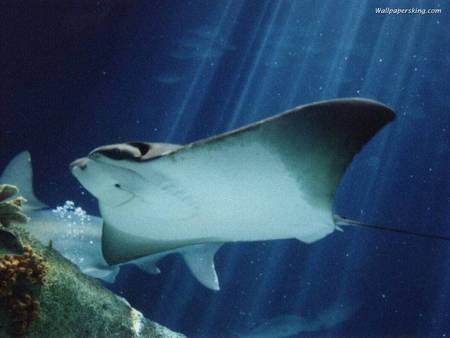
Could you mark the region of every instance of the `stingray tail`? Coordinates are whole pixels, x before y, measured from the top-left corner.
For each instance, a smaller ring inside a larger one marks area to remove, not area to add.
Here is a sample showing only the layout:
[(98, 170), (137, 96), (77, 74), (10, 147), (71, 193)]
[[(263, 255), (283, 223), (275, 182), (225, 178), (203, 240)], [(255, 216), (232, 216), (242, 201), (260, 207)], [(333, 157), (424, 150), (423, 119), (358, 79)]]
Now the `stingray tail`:
[(333, 215), (335, 225), (337, 230), (342, 230), (341, 226), (352, 226), (362, 228), (379, 230), (384, 231), (409, 235), (436, 240), (441, 240), (450, 241), (450, 236), (439, 235), (419, 232), (406, 230), (395, 228), (387, 227), (382, 225), (370, 224), (363, 223), (355, 220), (352, 220), (336, 214)]
[(33, 176), (30, 153), (27, 151), (22, 151), (12, 159), (4, 170), (0, 178), (0, 183), (14, 185), (19, 188), (20, 194), (28, 201), (24, 206), (24, 210), (34, 210), (49, 207), (42, 202), (35, 196), (33, 188)]

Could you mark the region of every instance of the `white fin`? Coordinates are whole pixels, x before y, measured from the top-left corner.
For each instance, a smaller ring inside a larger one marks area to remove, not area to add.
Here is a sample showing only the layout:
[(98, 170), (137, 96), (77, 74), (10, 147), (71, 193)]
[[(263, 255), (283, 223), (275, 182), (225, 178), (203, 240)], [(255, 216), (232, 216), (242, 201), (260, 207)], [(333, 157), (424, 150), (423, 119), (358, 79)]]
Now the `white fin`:
[(30, 153), (27, 151), (23, 151), (17, 155), (12, 159), (4, 170), (0, 179), (0, 183), (7, 184), (11, 184), (17, 186), (21, 195), (28, 201), (24, 206), (24, 210), (31, 210), (47, 208), (47, 205), (43, 203), (34, 195), (33, 186), (33, 177)]
[(181, 252), (185, 261), (191, 272), (201, 284), (208, 288), (216, 291), (220, 290), (218, 277), (215, 269), (214, 258), (215, 255), (223, 243), (217, 243), (215, 244), (204, 244), (191, 246), (179, 251)]

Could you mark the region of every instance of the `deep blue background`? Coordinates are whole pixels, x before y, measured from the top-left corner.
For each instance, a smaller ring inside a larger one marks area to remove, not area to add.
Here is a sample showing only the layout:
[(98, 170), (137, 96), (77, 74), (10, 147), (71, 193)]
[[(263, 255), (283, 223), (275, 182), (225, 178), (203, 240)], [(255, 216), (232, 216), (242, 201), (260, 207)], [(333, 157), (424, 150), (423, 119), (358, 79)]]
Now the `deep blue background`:
[[(1, 61), (0, 84), (0, 167), (20, 150), (29, 149), (33, 158), (37, 194), (52, 207), (71, 198), (90, 212), (97, 213), (95, 202), (68, 172), (68, 163), (99, 145), (134, 140), (185, 143), (237, 127), (303, 103), (336, 97), (355, 96), (374, 98), (391, 106), (397, 113), (397, 121), (381, 132), (356, 158), (338, 189), (336, 212), (361, 221), (410, 230), (450, 236), (450, 6), (444, 1), (351, 1), (335, 0), (313, 1), (154, 1), (28, 2), (2, 1), (0, 5)], [(232, 332), (243, 332), (271, 317), (290, 312), (312, 316), (324, 309), (341, 304), (357, 308), (350, 320), (326, 332), (304, 335), (310, 337), (450, 337), (450, 243), (363, 229), (345, 229), (309, 246), (293, 240), (225, 245), (215, 258), (222, 289), (218, 294), (201, 287), (177, 256), (164, 259), (161, 276), (148, 276), (133, 268), (125, 268), (111, 289), (123, 295), (146, 316), (192, 337), (232, 337)], [(442, 8), (441, 15), (376, 15), (375, 7)]]

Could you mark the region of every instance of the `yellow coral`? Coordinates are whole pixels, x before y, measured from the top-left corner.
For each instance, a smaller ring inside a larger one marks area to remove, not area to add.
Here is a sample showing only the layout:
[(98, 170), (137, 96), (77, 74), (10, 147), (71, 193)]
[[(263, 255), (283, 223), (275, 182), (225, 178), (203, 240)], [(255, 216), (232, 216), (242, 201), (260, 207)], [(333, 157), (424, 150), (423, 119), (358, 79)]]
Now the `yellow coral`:
[(30, 247), (24, 246), (24, 255), (20, 256), (14, 256), (8, 255), (0, 258), (0, 302), (5, 305), (10, 317), (10, 330), (12, 334), (19, 335), (25, 335), (33, 321), (39, 317), (40, 306), (38, 301), (33, 298), (33, 286), (42, 284), (46, 269), (41, 258), (34, 253)]

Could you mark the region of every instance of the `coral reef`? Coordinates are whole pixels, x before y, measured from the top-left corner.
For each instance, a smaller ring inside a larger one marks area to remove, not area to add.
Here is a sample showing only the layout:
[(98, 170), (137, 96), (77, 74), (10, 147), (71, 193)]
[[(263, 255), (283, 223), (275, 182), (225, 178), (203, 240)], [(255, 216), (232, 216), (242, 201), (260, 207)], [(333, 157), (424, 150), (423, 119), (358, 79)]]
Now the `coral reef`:
[(25, 201), (24, 197), (19, 196), (19, 191), (17, 187), (11, 185), (5, 184), (0, 184), (0, 224), (6, 226), (13, 222), (16, 223), (25, 223), (28, 221), (28, 217), (22, 213), (22, 205)]
[(39, 313), (40, 305), (35, 295), (38, 291), (36, 287), (42, 285), (46, 269), (41, 258), (35, 254), (29, 246), (25, 246), (23, 256), (13, 256), (7, 255), (0, 258), (0, 303), (6, 310), (10, 318), (9, 319), (10, 324), (8, 330), (11, 335), (22, 336), (26, 334), (32, 322), (39, 318)]
[[(41, 258), (32, 252), (34, 251), (28, 246), (23, 247), (21, 242), (14, 233), (3, 228), (13, 223), (23, 223), (28, 221), (27, 216), (22, 213), (22, 205), (25, 201), (19, 194), (18, 188), (12, 185), (2, 184), (0, 188), (0, 291), (0, 306), (7, 314), (9, 318), (9, 324), (7, 328), (8, 333), (17, 337), (24, 336), (33, 322), (39, 317), (40, 304), (35, 295), (38, 290), (38, 286), (42, 284), (46, 268)], [(4, 253), (17, 253), (17, 255), (9, 255)]]

